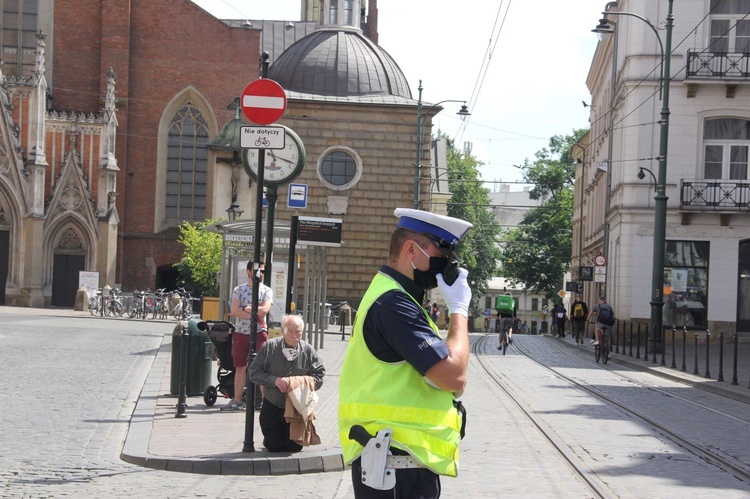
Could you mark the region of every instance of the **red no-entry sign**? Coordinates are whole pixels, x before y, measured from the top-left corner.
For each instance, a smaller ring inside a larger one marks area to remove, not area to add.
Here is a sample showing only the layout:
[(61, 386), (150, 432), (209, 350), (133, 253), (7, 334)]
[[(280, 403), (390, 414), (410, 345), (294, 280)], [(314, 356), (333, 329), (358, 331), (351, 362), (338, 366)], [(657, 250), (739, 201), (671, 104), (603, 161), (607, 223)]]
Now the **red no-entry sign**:
[(274, 80), (262, 78), (254, 81), (246, 86), (241, 95), (241, 107), (246, 117), (252, 122), (259, 125), (268, 125), (276, 122), (283, 114), (286, 108), (287, 101), (284, 89)]

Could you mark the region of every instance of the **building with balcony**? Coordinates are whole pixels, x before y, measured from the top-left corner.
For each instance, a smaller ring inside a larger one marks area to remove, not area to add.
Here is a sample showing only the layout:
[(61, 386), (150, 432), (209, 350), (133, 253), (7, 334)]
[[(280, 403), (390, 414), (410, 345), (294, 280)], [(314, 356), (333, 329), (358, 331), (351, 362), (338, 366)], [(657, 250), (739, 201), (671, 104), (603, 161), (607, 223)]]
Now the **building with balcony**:
[[(713, 331), (750, 331), (750, 181), (748, 174), (748, 151), (750, 147), (750, 18), (748, 3), (734, 0), (684, 0), (674, 3), (674, 23), (671, 55), (668, 149), (666, 175), (667, 210), (662, 325), (706, 329)], [(650, 322), (652, 289), (655, 190), (660, 142), (660, 75), (668, 0), (619, 0), (602, 6), (613, 33), (601, 37), (586, 81), (592, 97), (589, 133), (574, 151), (581, 161), (577, 174), (574, 231), (573, 276), (578, 274), (577, 266), (590, 266), (597, 254), (606, 256), (606, 282), (584, 281), (584, 291), (589, 304), (605, 292), (618, 317)]]

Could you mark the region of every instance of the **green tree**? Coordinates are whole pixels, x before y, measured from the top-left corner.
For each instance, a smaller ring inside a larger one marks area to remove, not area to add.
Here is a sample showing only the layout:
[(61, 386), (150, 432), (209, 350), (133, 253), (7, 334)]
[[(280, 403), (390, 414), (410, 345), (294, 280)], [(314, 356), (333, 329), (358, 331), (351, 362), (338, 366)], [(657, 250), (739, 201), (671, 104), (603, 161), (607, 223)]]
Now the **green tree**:
[(531, 199), (542, 200), (542, 204), (530, 210), (518, 227), (504, 232), (502, 238), (502, 252), (503, 274), (512, 284), (520, 284), (535, 292), (552, 297), (561, 286), (571, 257), (572, 243), (573, 187), (575, 172), (575, 162), (571, 154), (573, 146), (586, 131), (580, 128), (567, 136), (556, 135), (550, 139), (549, 148), (544, 148), (536, 153), (534, 162), (524, 164), (524, 181), (534, 184), (530, 194)]
[(198, 291), (207, 296), (219, 296), (219, 284), (218, 280), (220, 272), (222, 245), (222, 238), (220, 234), (206, 231), (204, 227), (217, 223), (220, 219), (191, 223), (185, 222), (179, 227), (180, 231), (177, 241), (185, 247), (182, 259), (175, 266), (178, 270), (180, 279), (184, 281), (187, 289)]
[(449, 184), (452, 195), (447, 207), (448, 215), (465, 220), (473, 224), (473, 227), (456, 248), (462, 266), (469, 271), (469, 282), (472, 292), (471, 312), (475, 315), (479, 313), (478, 299), (486, 292), (489, 279), (496, 275), (497, 265), (501, 255), (497, 243), (502, 228), (488, 208), (490, 201), (487, 189), (482, 185), (481, 176), (478, 170), (479, 161), (469, 154), (456, 149), (453, 140), (443, 136), (447, 143), (447, 160)]

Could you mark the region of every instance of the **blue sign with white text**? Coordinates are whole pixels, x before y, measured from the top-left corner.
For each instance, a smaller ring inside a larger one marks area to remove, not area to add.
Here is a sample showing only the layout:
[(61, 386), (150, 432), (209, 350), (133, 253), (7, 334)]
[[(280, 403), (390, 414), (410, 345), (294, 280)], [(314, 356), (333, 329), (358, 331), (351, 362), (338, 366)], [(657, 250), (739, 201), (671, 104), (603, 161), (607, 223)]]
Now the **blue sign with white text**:
[(288, 207), (298, 209), (305, 209), (307, 206), (307, 184), (296, 184), (293, 183), (289, 184), (288, 197)]

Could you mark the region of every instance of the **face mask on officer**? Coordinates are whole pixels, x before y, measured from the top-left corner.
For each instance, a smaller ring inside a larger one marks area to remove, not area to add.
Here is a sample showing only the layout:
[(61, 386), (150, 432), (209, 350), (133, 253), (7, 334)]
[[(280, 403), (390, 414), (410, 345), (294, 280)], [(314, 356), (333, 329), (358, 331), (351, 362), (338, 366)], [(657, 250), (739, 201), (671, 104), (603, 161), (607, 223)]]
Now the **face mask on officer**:
[(413, 268), (413, 280), (419, 287), (425, 290), (429, 290), (438, 286), (436, 276), (444, 271), (448, 265), (449, 262), (447, 258), (441, 257), (430, 256), (415, 242), (415, 246), (426, 256), (429, 258), (429, 269), (425, 271), (416, 268), (412, 260), (410, 262)]

